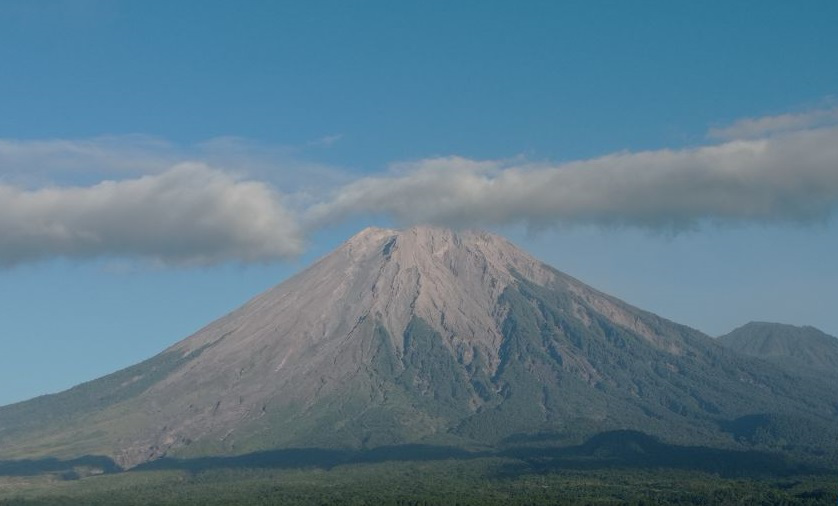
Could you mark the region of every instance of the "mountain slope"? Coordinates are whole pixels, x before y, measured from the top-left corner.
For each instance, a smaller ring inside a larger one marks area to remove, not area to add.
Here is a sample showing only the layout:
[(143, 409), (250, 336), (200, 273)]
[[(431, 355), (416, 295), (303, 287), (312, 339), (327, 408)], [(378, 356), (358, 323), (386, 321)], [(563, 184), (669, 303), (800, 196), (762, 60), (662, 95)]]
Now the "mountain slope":
[(367, 229), (309, 268), (146, 362), (56, 395), (0, 408), (0, 459), (39, 456), (109, 455), (126, 468), (165, 455), (196, 456), (292, 447), (369, 447), (416, 442), (461, 446), (502, 445), (506, 440), (547, 433), (569, 442), (605, 430), (632, 429), (662, 436), (666, 441), (708, 445), (772, 444), (753, 435), (777, 430), (787, 445), (806, 449), (817, 443), (788, 432), (786, 421), (792, 416), (796, 427), (835, 427), (838, 395), (826, 384), (792, 375), (762, 361), (732, 353), (711, 338), (610, 297), (534, 259), (498, 236), (417, 226), (406, 231)]
[(720, 343), (736, 352), (766, 360), (796, 372), (814, 374), (838, 374), (838, 339), (810, 326), (799, 327), (785, 324), (761, 322), (751, 322), (717, 339)]

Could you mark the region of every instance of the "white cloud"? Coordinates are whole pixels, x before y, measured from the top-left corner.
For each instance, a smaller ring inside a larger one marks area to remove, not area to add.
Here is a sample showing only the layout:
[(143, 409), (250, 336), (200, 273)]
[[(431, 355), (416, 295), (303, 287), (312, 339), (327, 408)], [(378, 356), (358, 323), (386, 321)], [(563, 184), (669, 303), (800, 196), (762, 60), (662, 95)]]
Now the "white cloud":
[[(351, 173), (302, 158), (309, 146), (276, 146), (236, 137), (221, 137), (183, 146), (156, 137), (140, 135), (121, 135), (79, 139), (0, 139), (0, 266), (60, 256), (79, 258), (103, 256), (151, 260), (167, 264), (208, 264), (230, 260), (248, 262), (283, 258), (302, 252), (304, 235), (297, 223), (298, 211), (319, 200), (334, 187), (351, 181)], [(316, 141), (318, 148), (338, 141), (338, 135)], [(202, 209), (212, 220), (203, 217), (195, 210)], [(272, 189), (283, 188), (282, 196)], [(131, 235), (131, 229), (145, 232)]]
[(798, 113), (793, 113), (771, 116), (741, 119), (726, 127), (709, 129), (708, 135), (713, 138), (722, 139), (753, 139), (773, 134), (838, 124), (838, 107), (814, 110)]
[(0, 185), (0, 264), (9, 265), (53, 257), (84, 258), (107, 257), (129, 257), (176, 265), (204, 265), (233, 260), (245, 262), (274, 260), (299, 254), (303, 249), (303, 237), (293, 214), (283, 206), (281, 196), (263, 182), (242, 180), (202, 164), (188, 163), (177, 165), (163, 172), (125, 180), (101, 182), (91, 186), (51, 187), (29, 190), (10, 185)]
[(807, 222), (826, 219), (838, 204), (838, 128), (818, 128), (753, 140), (739, 140), (700, 148), (613, 154), (599, 158), (555, 165), (495, 161), (481, 162), (455, 157), (427, 160), (399, 167), (397, 173), (360, 179), (337, 190), (331, 199), (311, 208), (306, 216), (312, 226), (339, 221), (352, 214), (385, 214), (404, 224), (431, 223), (458, 227), (473, 227), (520, 223), (536, 228), (557, 225), (591, 224), (606, 226), (630, 226), (675, 231), (694, 227), (704, 222), (743, 223)]

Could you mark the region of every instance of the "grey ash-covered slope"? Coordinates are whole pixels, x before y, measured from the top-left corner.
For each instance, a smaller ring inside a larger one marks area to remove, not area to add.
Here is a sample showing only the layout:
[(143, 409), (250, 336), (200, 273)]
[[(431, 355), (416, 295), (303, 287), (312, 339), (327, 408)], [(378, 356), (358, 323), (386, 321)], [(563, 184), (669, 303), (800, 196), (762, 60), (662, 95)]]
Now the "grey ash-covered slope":
[[(0, 408), (0, 459), (52, 456), (109, 455), (125, 468), (168, 455), (187, 457), (294, 447), (364, 448), (418, 442), (467, 447), (499, 445), (546, 433), (569, 443), (604, 430), (635, 429), (675, 442), (726, 446), (750, 443), (749, 434), (782, 431), (792, 416), (809, 433), (835, 425), (838, 396), (830, 385), (798, 377), (764, 362), (731, 352), (710, 337), (612, 298), (540, 262), (498, 236), (477, 232), (458, 233), (429, 226), (404, 230), (366, 229), (317, 263), (146, 362), (64, 392)], [(805, 449), (820, 442), (784, 435), (783, 443)]]
[(751, 322), (719, 338), (719, 342), (736, 352), (766, 360), (788, 369), (798, 372), (818, 375), (823, 373), (838, 376), (838, 339), (810, 326), (795, 326), (786, 324), (762, 322)]

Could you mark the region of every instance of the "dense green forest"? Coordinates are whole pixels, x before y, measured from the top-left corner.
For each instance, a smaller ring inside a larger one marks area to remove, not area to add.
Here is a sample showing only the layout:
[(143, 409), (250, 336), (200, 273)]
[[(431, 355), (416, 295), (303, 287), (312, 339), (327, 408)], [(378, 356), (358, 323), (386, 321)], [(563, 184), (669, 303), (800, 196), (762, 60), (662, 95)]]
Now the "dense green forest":
[(666, 445), (646, 435), (625, 431), (600, 435), (579, 446), (565, 448), (517, 447), (495, 452), (475, 452), (417, 445), (381, 449), (369, 452), (348, 452), (317, 450), (288, 450), (240, 456), (197, 459), (164, 459), (123, 473), (99, 459), (54, 460), (0, 463), (0, 505), (84, 504), (88, 505), (219, 504), (359, 505), (364, 504), (421, 505), (448, 504), (476, 505), (525, 504), (661, 504), (734, 505), (773, 504), (796, 505), (835, 504), (838, 493), (838, 470), (771, 454)]
[(329, 504), (342, 505), (365, 504), (419, 505), (430, 504), (638, 504), (714, 504), (834, 504), (838, 493), (838, 475), (795, 475), (778, 478), (725, 478), (712, 473), (677, 470), (607, 469), (582, 471), (576, 470), (506, 474), (504, 469), (515, 462), (502, 459), (481, 459), (476, 461), (408, 462), (377, 464), (354, 464), (329, 470), (317, 469), (288, 470), (244, 469), (209, 470), (196, 473), (178, 470), (135, 472), (90, 477), (67, 481), (56, 477), (0, 478), (0, 505), (85, 504), (89, 505), (212, 504)]

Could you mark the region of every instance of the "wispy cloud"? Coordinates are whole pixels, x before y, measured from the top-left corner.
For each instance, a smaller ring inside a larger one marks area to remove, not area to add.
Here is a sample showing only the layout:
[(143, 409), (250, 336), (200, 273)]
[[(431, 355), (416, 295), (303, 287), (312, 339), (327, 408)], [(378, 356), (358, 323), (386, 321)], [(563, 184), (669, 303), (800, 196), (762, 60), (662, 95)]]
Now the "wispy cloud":
[[(0, 139), (0, 182), (26, 187), (35, 188), (49, 184), (64, 184), (89, 183), (105, 179), (118, 179), (165, 172), (178, 163), (198, 162), (231, 169), (282, 187), (289, 191), (310, 191), (312, 187), (334, 186), (348, 181), (349, 176), (345, 171), (306, 159), (305, 151), (312, 143), (299, 146), (272, 145), (234, 136), (218, 137), (191, 144), (177, 144), (157, 137), (142, 135), (119, 135), (79, 139)], [(330, 136), (313, 142), (318, 145), (337, 142), (340, 136)]]
[(171, 265), (204, 265), (233, 260), (246, 262), (276, 260), (299, 254), (303, 249), (303, 238), (294, 216), (283, 205), (281, 196), (262, 182), (243, 180), (201, 164), (181, 164), (161, 173), (117, 181), (105, 181), (88, 187), (51, 187), (34, 190), (27, 190), (8, 185), (0, 185), (0, 264), (11, 265), (54, 257), (78, 258), (115, 257), (135, 258)]
[(343, 138), (343, 134), (335, 134), (333, 135), (328, 135), (307, 143), (305, 147), (321, 148), (330, 147), (338, 142)]
[(336, 221), (354, 214), (384, 214), (404, 224), (431, 223), (458, 227), (474, 227), (522, 223), (534, 228), (561, 225), (590, 224), (604, 226), (626, 226), (671, 231), (693, 228), (705, 222), (744, 223), (810, 222), (827, 218), (838, 205), (838, 128), (816, 128), (754, 140), (740, 140), (691, 149), (619, 153), (599, 158), (556, 165), (498, 161), (477, 161), (454, 157), (426, 160), (400, 167), (396, 173), (364, 178), (338, 189), (329, 200), (310, 208), (307, 218), (313, 226)]
[(188, 158), (187, 153), (173, 144), (158, 138), (140, 135), (104, 136), (87, 139), (0, 139), (0, 175), (3, 179), (35, 184), (83, 175), (89, 177), (120, 177), (131, 175), (159, 173)]

